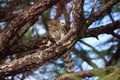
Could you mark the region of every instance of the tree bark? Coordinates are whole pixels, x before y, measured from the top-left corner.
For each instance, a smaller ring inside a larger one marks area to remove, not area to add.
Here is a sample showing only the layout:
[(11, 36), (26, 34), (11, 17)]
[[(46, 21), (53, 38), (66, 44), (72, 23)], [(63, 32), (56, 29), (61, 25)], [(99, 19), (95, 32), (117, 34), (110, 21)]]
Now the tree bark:
[(5, 49), (8, 50), (5, 48), (9, 48), (10, 45), (8, 45), (10, 40), (12, 40), (15, 35), (18, 34), (18, 30), (19, 30), (28, 22), (33, 19), (34, 19), (46, 10), (51, 7), (55, 4), (61, 0), (41, 0), (37, 2), (37, 3), (23, 11), (16, 16), (16, 18), (15, 18), (10, 22), (6, 28), (0, 35), (0, 52), (4, 51)]

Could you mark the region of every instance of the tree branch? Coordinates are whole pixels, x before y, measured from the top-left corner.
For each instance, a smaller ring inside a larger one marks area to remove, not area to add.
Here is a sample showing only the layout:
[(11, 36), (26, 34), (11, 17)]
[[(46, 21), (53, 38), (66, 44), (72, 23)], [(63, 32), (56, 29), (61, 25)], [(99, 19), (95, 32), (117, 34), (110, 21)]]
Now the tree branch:
[(104, 56), (104, 54), (103, 56), (101, 52), (100, 52), (92, 46), (91, 45), (87, 43), (82, 40), (79, 40), (79, 41), (92, 49), (94, 50), (92, 51), (94, 51), (98, 54), (96, 55), (100, 55), (98, 56), (103, 59), (106, 65), (107, 62)]
[(118, 44), (118, 48), (115, 53), (114, 55), (113, 53), (112, 59), (111, 57), (110, 62), (109, 60), (106, 66), (108, 66), (115, 65), (120, 57), (120, 41)]
[[(0, 15), (0, 22), (9, 21), (9, 20), (12, 21), (10, 20), (16, 16), (16, 14), (13, 14), (13, 12), (20, 3), (21, 0), (16, 0), (18, 1), (9, 1), (6, 8), (2, 11), (0, 13), (4, 14), (2, 15)], [(13, 5), (14, 5), (14, 6), (13, 7)]]
[(119, 39), (120, 39), (120, 36), (117, 32), (116, 34), (113, 30), (113, 32), (111, 32), (111, 35)]
[[(75, 2), (73, 10), (74, 14), (73, 14), (74, 16), (72, 17), (75, 17), (73, 21), (73, 23), (74, 23), (72, 28), (70, 30), (63, 38), (64, 39), (62, 39), (55, 44), (48, 48), (44, 50), (40, 51), (40, 50), (35, 53), (24, 57), (25, 58), (19, 58), (21, 59), (14, 60), (11, 62), (4, 64), (0, 66), (0, 76), (3, 77), (7, 77), (11, 75), (14, 75), (19, 73), (24, 72), (30, 69), (34, 69), (35, 67), (40, 66), (54, 60), (59, 57), (64, 53), (70, 48), (74, 45), (77, 40), (77, 39), (79, 36), (77, 35), (79, 30), (78, 31), (80, 23), (78, 22), (80, 21), (79, 18), (81, 16), (77, 16), (79, 15), (79, 11), (78, 10), (80, 6), (79, 1), (81, 0), (77, 0), (77, 2)], [(37, 5), (39, 5), (38, 3)], [(26, 18), (25, 20), (27, 20)]]
[(91, 16), (94, 12), (94, 11), (96, 4), (98, 0), (94, 0), (94, 2), (92, 6), (91, 12)]
[(90, 58), (86, 56), (82, 53), (74, 48), (70, 49), (78, 56), (85, 61), (94, 68), (98, 68), (97, 65), (92, 62)]
[[(35, 53), (30, 55), (28, 55), (23, 58), (18, 59), (8, 63), (4, 64), (0, 66), (0, 74), (1, 78), (4, 77), (2, 78), (6, 77), (27, 71), (31, 69), (33, 69), (38, 66), (41, 66), (50, 62), (56, 59), (66, 52), (69, 49), (73, 46), (78, 39), (79, 37), (82, 33), (81, 33), (85, 26), (87, 26), (87, 25), (82, 23), (84, 23), (84, 19), (83, 21), (79, 20), (81, 19), (80, 13), (81, 15), (81, 11), (79, 11), (79, 10), (81, 6), (79, 3), (82, 1), (80, 0), (74, 0), (75, 2), (73, 4), (73, 23), (72, 27), (68, 33), (59, 41), (55, 44), (44, 50), (39, 50)], [(37, 16), (47, 9), (49, 8), (56, 3), (60, 1), (58, 0), (41, 0), (33, 6), (19, 14), (7, 27), (4, 32), (0, 34), (0, 51), (2, 51), (5, 47), (6, 49), (8, 42), (9, 44), (9, 40), (13, 38), (15, 33), (22, 28), (25, 24), (36, 16)], [(88, 33), (92, 34), (96, 36), (96, 35), (97, 34), (92, 33), (94, 32), (98, 34), (97, 35), (106, 32), (107, 34), (108, 32), (110, 33), (108, 29), (110, 29), (107, 27), (107, 30), (100, 31), (103, 29), (106, 29), (106, 27), (102, 28), (93, 29), (88, 30)], [(119, 0), (110, 0), (114, 3)], [(116, 28), (113, 28), (114, 25), (113, 24), (110, 30)], [(96, 16), (97, 17), (101, 15), (100, 14)], [(101, 14), (103, 11), (104, 10), (101, 10)], [(94, 30), (98, 30), (97, 32)], [(108, 25), (110, 26), (112, 25)], [(79, 32), (80, 30), (80, 34)], [(90, 31), (94, 31), (92, 32)], [(108, 9), (108, 6), (107, 7)]]
[(32, 20), (31, 20), (24, 25), (21, 29), (19, 29), (12, 39), (8, 42), (10, 43), (6, 45), (10, 45), (10, 47), (17, 44), (18, 40), (22, 38), (23, 36), (27, 31), (38, 19), (38, 18), (39, 17), (35, 18)]
[[(59, 41), (54, 45), (49, 48), (46, 49), (41, 51), (39, 49), (36, 53), (23, 57), (25, 58), (19, 58), (21, 59), (14, 60), (11, 62), (4, 64), (0, 66), (0, 76), (5, 77), (12, 75), (13, 75), (23, 72), (27, 71), (31, 69), (35, 69), (34, 68), (45, 64), (49, 62), (54, 60), (59, 57), (64, 53), (75, 43), (76, 39), (76, 31), (73, 27), (73, 29), (71, 29), (67, 35), (66, 34), (65, 38)], [(71, 37), (72, 36), (74, 37)]]
[(36, 40), (35, 40), (31, 42), (23, 43), (16, 45), (10, 47), (9, 50), (6, 51), (1, 53), (0, 56), (0, 60), (1, 60), (7, 57), (8, 56), (16, 54), (16, 53), (19, 54), (22, 52), (30, 51), (33, 50), (37, 49), (42, 50), (48, 47), (44, 46), (46, 45), (48, 40), (46, 39), (42, 39), (44, 38)]
[[(100, 17), (98, 16), (101, 16), (103, 12), (107, 10), (108, 9), (110, 9), (113, 5), (117, 4), (120, 0), (111, 0), (107, 3), (97, 11), (90, 15), (87, 19), (87, 24), (89, 25), (94, 21)], [(88, 21), (89, 21), (89, 22), (88, 23)]]
[(55, 4), (61, 0), (42, 0), (38, 1), (35, 5), (34, 3), (34, 6), (32, 6), (18, 14), (15, 19), (14, 19), (9, 23), (7, 27), (0, 35), (0, 51), (2, 51), (7, 47), (9, 46), (6, 44), (8, 44), (10, 39), (12, 39), (19, 29), (20, 29), (28, 22), (33, 19), (37, 16), (39, 15), (46, 10), (51, 7)]
[[(84, 22), (83, 16), (84, 18), (83, 14), (84, 10), (83, 12), (83, 6), (84, 0), (76, 0), (74, 1), (73, 2), (72, 12), (73, 18), (73, 24), (74, 26), (72, 27), (77, 27), (78, 30), (82, 30), (83, 26), (82, 28), (82, 25)], [(79, 4), (78, 5), (78, 3), (79, 3)], [(80, 4), (81, 4), (81, 5), (80, 6)], [(81, 19), (82, 19), (82, 20), (81, 21)]]
[[(76, 78), (80, 80), (80, 78), (90, 77), (95, 76), (101, 76), (102, 77), (109, 74), (117, 70), (120, 70), (120, 67), (116, 67), (110, 66), (111, 67), (107, 67), (102, 69), (97, 69), (85, 71), (75, 72), (77, 73), (66, 74), (62, 75), (55, 79), (58, 80), (71, 80), (76, 79)], [(102, 76), (100, 75), (102, 74), (104, 73), (104, 75)]]
[(116, 21), (115, 23), (112, 23), (105, 25), (95, 28), (88, 29), (86, 33), (87, 36), (90, 37), (97, 37), (98, 35), (106, 33), (107, 34), (111, 34), (115, 29), (120, 28), (120, 21)]
[(80, 7), (78, 11), (79, 11), (79, 14), (80, 18), (79, 16), (80, 21), (84, 21), (85, 20), (84, 15), (84, 0), (80, 0), (80, 4), (79, 2), (80, 6), (79, 4)]

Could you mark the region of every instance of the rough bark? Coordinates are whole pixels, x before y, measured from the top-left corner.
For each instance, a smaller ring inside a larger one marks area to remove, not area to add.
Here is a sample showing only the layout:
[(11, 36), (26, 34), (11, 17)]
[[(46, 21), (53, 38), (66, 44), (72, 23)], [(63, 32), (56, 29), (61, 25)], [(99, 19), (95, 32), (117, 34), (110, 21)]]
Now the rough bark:
[[(64, 41), (62, 40), (58, 42), (54, 45), (49, 48), (46, 49), (42, 51), (37, 51), (36, 53), (23, 57), (25, 58), (19, 58), (21, 59), (14, 60), (11, 62), (4, 64), (0, 66), (0, 76), (4, 77), (17, 74), (23, 72), (24, 72), (35, 67), (40, 66), (54, 60), (60, 56), (66, 51), (67, 51), (67, 49), (71, 47), (75, 42), (77, 34), (76, 36), (76, 29), (73, 29), (71, 30), (70, 31), (64, 39)], [(72, 36), (74, 37), (69, 37)], [(63, 42), (65, 43), (62, 43)]]
[(80, 14), (78, 10), (80, 6), (75, 5), (73, 9), (74, 13), (74, 15), (75, 19), (73, 21), (74, 25), (73, 23), (73, 28), (69, 31), (63, 39), (59, 41), (54, 45), (49, 48), (46, 49), (42, 51), (39, 51), (31, 55), (26, 56), (23, 58), (16, 60), (13, 61), (6, 64), (1, 65), (0, 68), (0, 76), (4, 77), (17, 74), (17, 73), (24, 72), (28, 70), (37, 66), (40, 66), (49, 62), (52, 60), (54, 60), (60, 56), (65, 52), (75, 43), (77, 38), (78, 38), (78, 31), (80, 23), (77, 22), (80, 22), (78, 18), (76, 18), (81, 16), (77, 16)]
[[(116, 73), (117, 71), (115, 70), (120, 70), (120, 67), (115, 67), (112, 66), (104, 68), (100, 69), (97, 69), (85, 71), (75, 72), (77, 73), (66, 74), (62, 75), (55, 79), (58, 80), (74, 80), (76, 78), (79, 80), (81, 78), (90, 77), (94, 76), (98, 76), (102, 78), (103, 77), (110, 74), (111, 73), (115, 71)], [(99, 79), (102, 80), (108, 80), (108, 78), (106, 79)], [(114, 79), (111, 77), (113, 77), (114, 76), (108, 77)], [(102, 76), (100, 75), (103, 74)], [(115, 79), (118, 80), (120, 79)]]
[[(55, 44), (44, 50), (39, 50), (35, 53), (13, 61), (2, 65), (0, 67), (0, 74), (1, 78), (7, 77), (13, 75), (27, 71), (31, 69), (33, 69), (38, 66), (41, 66), (54, 60), (58, 58), (59, 57), (71, 47), (73, 46), (78, 39), (82, 38), (83, 34), (88, 34), (97, 36), (100, 34), (105, 33), (109, 33), (114, 30), (115, 29), (119, 28), (119, 22), (117, 23), (116, 24), (117, 27), (113, 28), (114, 25), (110, 25), (108, 26), (112, 26), (110, 29), (110, 32), (106, 29), (109, 29), (109, 27), (107, 26), (105, 26), (101, 28), (96, 28), (88, 30), (88, 32), (85, 31), (87, 30), (86, 28), (101, 15), (104, 11), (112, 6), (118, 2), (120, 0), (112, 0), (110, 1), (99, 10), (93, 14), (91, 19), (91, 15), (88, 19), (84, 19), (83, 12), (83, 6), (84, 0), (73, 0), (75, 1), (73, 5), (73, 23), (72, 28), (66, 35), (66, 36)], [(58, 0), (40, 0), (33, 6), (24, 11), (17, 15), (15, 19), (11, 22), (10, 23), (7, 27), (0, 35), (0, 50), (1, 52), (9, 47), (9, 42), (10, 39), (13, 39), (20, 29), (28, 22), (32, 19), (33, 19), (47, 9), (58, 2), (60, 1)], [(93, 33), (93, 32), (97, 33), (97, 35)], [(10, 45), (14, 45), (12, 44), (10, 44)], [(95, 31), (97, 30), (98, 32)], [(79, 10), (80, 8), (80, 12)], [(102, 30), (104, 31), (101, 31)]]
[(9, 50), (6, 51), (0, 54), (0, 58), (1, 60), (7, 57), (8, 56), (10, 56), (16, 54), (21, 54), (21, 52), (32, 52), (30, 51), (34, 52), (34, 50), (39, 49), (40, 50), (44, 50), (44, 49), (49, 47), (46, 46), (48, 39), (45, 38), (44, 40), (43, 38), (41, 39), (36, 40), (29, 42), (23, 43), (16, 45), (10, 47)]
[[(25, 43), (23, 43), (16, 45), (13, 46), (8, 49), (7, 50), (7, 51), (2, 52), (0, 55), (0, 59), (2, 59), (10, 55), (14, 55), (13, 54), (22, 52), (27, 51), (34, 49), (35, 49), (39, 48), (40, 50), (45, 49), (45, 46), (41, 45), (44, 44), (44, 40), (46, 45), (47, 39), (43, 39), (41, 40), (36, 40), (31, 42)], [(119, 28), (120, 28), (120, 21), (116, 21), (115, 23), (111, 23), (106, 25), (98, 26), (100, 27), (88, 29), (84, 35), (86, 36), (80, 36), (83, 37), (96, 37), (101, 34), (112, 34), (110, 33)], [(20, 30), (20, 37), (22, 32), (23, 34), (24, 32), (24, 31), (26, 28), (22, 30)]]
[(37, 16), (39, 15), (46, 10), (51, 7), (55, 4), (61, 0), (41, 0), (39, 1), (35, 4), (27, 9), (18, 14), (15, 19), (14, 19), (9, 23), (7, 27), (0, 35), (0, 51), (3, 52), (1, 51), (6, 50), (4, 49), (9, 47), (9, 46), (8, 43), (9, 45), (9, 40), (13, 39), (13, 37), (14, 37), (17, 32), (18, 34), (18, 30), (19, 30), (28, 22), (33, 19)]
[[(18, 53), (31, 50), (32, 49), (36, 49), (41, 46), (42, 47), (41, 42), (41, 41), (45, 41), (46, 44), (47, 40), (48, 39), (44, 39), (40, 40), (36, 40), (32, 42), (24, 43), (18, 44), (20, 45), (15, 45), (9, 48), (11, 49), (7, 50), (7, 52), (3, 52), (0, 54), (1, 58), (7, 57), (9, 55), (13, 55), (14, 53)], [(88, 29), (86, 33), (85, 32), (85, 36), (83, 36), (83, 37), (87, 36), (85, 37), (96, 37), (101, 34), (112, 34), (110, 33), (119, 28), (120, 28), (120, 21), (116, 21), (115, 23), (111, 23), (106, 25), (98, 26), (100, 27)], [(24, 30), (20, 30), (23, 31), (20, 33), (24, 32)], [(42, 42), (43, 45), (45, 43), (43, 42)], [(44, 48), (41, 48), (41, 50), (42, 49)]]

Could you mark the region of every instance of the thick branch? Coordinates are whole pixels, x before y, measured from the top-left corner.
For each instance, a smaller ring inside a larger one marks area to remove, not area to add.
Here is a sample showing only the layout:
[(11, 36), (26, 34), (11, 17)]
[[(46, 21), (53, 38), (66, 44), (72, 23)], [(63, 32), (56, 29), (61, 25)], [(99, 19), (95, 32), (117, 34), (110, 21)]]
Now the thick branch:
[(38, 1), (35, 5), (34, 3), (34, 6), (32, 6), (22, 12), (17, 15), (15, 19), (10, 22), (7, 27), (0, 35), (0, 51), (5, 50), (3, 49), (9, 46), (6, 44), (8, 44), (10, 39), (12, 39), (19, 29), (20, 29), (28, 22), (33, 19), (37, 16), (41, 14), (42, 12), (51, 7), (55, 4), (61, 0), (42, 0)]
[(69, 31), (69, 32), (65, 37), (63, 41), (63, 39), (55, 44), (56, 45), (51, 46), (51, 47), (41, 51), (40, 50), (33, 54), (26, 56), (23, 58), (21, 58), (17, 60), (15, 60), (11, 62), (4, 64), (0, 66), (0, 76), (5, 77), (12, 75), (18, 74), (19, 73), (24, 72), (28, 70), (33, 69), (38, 66), (40, 66), (54, 60), (60, 56), (67, 51), (67, 49), (71, 47), (75, 42), (77, 34), (76, 36), (76, 30), (74, 28)]
[(80, 6), (79, 4), (80, 7), (78, 11), (79, 11), (79, 14), (80, 18), (79, 16), (80, 21), (84, 21), (85, 17), (84, 19), (84, 0), (80, 0), (80, 4), (79, 2)]
[(96, 12), (93, 14), (96, 18), (97, 17), (101, 15), (103, 11), (107, 11), (106, 10), (111, 8), (111, 7), (119, 2), (120, 2), (120, 0), (111, 0), (107, 3)]
[(38, 16), (36, 17), (32, 20), (31, 20), (28, 22), (22, 27), (21, 26), (21, 30), (20, 28), (14, 36), (12, 40), (10, 40), (9, 45), (15, 45), (19, 39), (21, 39), (23, 36), (32, 25), (38, 20)]
[[(78, 30), (82, 30), (82, 25), (84, 21), (83, 17), (83, 5), (84, 1), (82, 0), (75, 0), (73, 3), (72, 11), (73, 17), (73, 22), (74, 26), (72, 27), (77, 27)], [(81, 20), (82, 18), (83, 20)], [(81, 5), (80, 6), (80, 4), (81, 4)]]
[(48, 40), (46, 39), (42, 39), (44, 38), (41, 39), (32, 41), (32, 42), (23, 43), (16, 45), (13, 46), (8, 49), (10, 50), (7, 50), (7, 51), (0, 54), (0, 59), (3, 59), (7, 57), (8, 56), (13, 55), (17, 53), (21, 54), (20, 53), (22, 52), (29, 51), (37, 49), (42, 50), (46, 48), (46, 46), (44, 45), (46, 45)]
[(41, 38), (43, 39), (38, 39), (31, 42), (23, 43), (22, 43), (18, 45), (16, 45), (10, 48), (11, 52), (16, 53), (18, 53), (31, 50), (39, 48), (42, 50), (42, 46), (43, 48), (47, 43), (48, 39), (44, 38), (45, 39)]
[[(80, 25), (78, 16), (79, 12), (78, 10), (80, 6), (79, 3), (80, 0), (76, 0), (78, 1), (74, 3), (76, 3), (74, 6), (73, 13), (74, 11), (74, 17), (75, 17), (73, 21), (73, 23), (74, 23), (72, 28), (66, 35), (66, 36), (55, 44), (51, 46), (51, 47), (41, 51), (36, 52), (36, 53), (26, 56), (23, 58), (21, 58), (17, 60), (12, 61), (12, 62), (7, 63), (0, 66), (0, 76), (5, 77), (12, 75), (14, 75), (20, 73), (20, 72), (24, 72), (30, 69), (34, 69), (35, 67), (40, 66), (54, 60), (60, 56), (64, 53), (70, 48), (74, 45), (78, 37), (78, 35), (77, 35), (79, 30), (77, 29), (79, 29), (79, 25)], [(37, 5), (39, 5), (38, 3)]]
[(116, 21), (115, 23), (112, 23), (95, 28), (89, 29), (88, 29), (86, 33), (87, 36), (96, 37), (101, 34), (105, 34), (103, 33), (108, 34), (110, 34), (116, 29), (120, 28), (120, 21)]

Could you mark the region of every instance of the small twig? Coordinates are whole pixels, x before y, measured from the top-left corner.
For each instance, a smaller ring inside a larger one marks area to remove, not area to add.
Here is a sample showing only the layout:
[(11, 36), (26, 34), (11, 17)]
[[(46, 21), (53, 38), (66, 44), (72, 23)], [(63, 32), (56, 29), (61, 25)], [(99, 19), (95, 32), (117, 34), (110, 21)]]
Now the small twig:
[(98, 68), (96, 64), (91, 61), (91, 58), (90, 58), (86, 56), (82, 53), (76, 49), (74, 48), (72, 48), (71, 51), (73, 52), (78, 56), (84, 60), (82, 61), (85, 61), (94, 68)]
[(96, 4), (98, 0), (94, 0), (93, 6), (92, 7), (91, 14), (95, 12), (94, 11)]
[(113, 32), (110, 34), (119, 39), (120, 39), (120, 35), (114, 32)]
[(109, 16), (112, 22), (115, 23), (115, 22), (114, 18), (113, 18), (111, 13), (108, 13)]
[(81, 40), (78, 40), (81, 42), (91, 48), (103, 59), (105, 63), (107, 63), (106, 59), (104, 57), (101, 53), (102, 52), (100, 52), (92, 46), (89, 44)]

